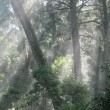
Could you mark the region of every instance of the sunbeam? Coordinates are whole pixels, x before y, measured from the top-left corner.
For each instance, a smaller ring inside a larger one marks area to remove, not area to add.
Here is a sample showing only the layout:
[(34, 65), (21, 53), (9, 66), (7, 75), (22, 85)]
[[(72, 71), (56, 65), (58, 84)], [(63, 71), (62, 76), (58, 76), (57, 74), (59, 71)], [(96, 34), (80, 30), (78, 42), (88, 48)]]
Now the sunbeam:
[(0, 110), (109, 110), (110, 106), (110, 60), (109, 62), (110, 57), (109, 53), (110, 41), (109, 35), (110, 25), (110, 0), (56, 0), (0, 0)]

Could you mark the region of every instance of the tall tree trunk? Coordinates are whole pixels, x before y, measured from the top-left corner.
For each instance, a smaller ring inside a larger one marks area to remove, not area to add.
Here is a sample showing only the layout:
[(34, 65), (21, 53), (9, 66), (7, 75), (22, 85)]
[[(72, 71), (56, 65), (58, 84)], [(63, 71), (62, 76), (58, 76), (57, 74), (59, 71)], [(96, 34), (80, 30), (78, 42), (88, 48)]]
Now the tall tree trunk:
[(94, 2), (97, 3), (103, 6), (99, 8), (102, 8), (100, 9), (99, 9), (100, 15), (101, 13), (102, 23), (104, 25), (100, 25), (102, 26), (102, 29), (99, 31), (101, 31), (104, 44), (104, 51), (102, 50), (100, 42), (100, 39), (97, 39), (97, 52), (98, 50), (97, 55), (96, 61), (95, 72), (95, 86), (94, 88), (96, 96), (97, 94), (100, 90), (101, 90), (105, 88), (104, 86), (105, 86), (106, 77), (106, 73), (102, 72), (100, 67), (105, 64), (103, 63), (105, 62), (109, 62), (107, 61), (109, 57), (108, 56), (108, 24), (107, 11), (106, 0), (98, 0)]
[(100, 72), (101, 62), (102, 54), (102, 50), (99, 44), (99, 40), (96, 42), (98, 43), (97, 50), (97, 52), (98, 50), (96, 59), (95, 72), (95, 85), (94, 89), (95, 91), (95, 95), (97, 95), (100, 89), (100, 85), (101, 87), (100, 82), (101, 84), (100, 80), (100, 76), (101, 72), (100, 74), (101, 70)]
[[(22, 4), (20, 0), (11, 0), (12, 5), (16, 15), (17, 15), (21, 23), (21, 24), (23, 27), (29, 43), (32, 50), (32, 52), (36, 60), (39, 65), (47, 65), (47, 62), (43, 55), (42, 51), (38, 43), (38, 41), (33, 28), (28, 16), (27, 15), (24, 10)], [(46, 88), (51, 99), (54, 107), (56, 109), (54, 110), (59, 110), (59, 108), (61, 105), (61, 99), (58, 92), (57, 91), (56, 95), (54, 95), (54, 91), (52, 92), (48, 87), (48, 78), (46, 81), (44, 80), (46, 82), (45, 85), (46, 87), (44, 88)], [(57, 90), (57, 87), (56, 88)]]
[(82, 80), (81, 65), (81, 60), (80, 49), (80, 45), (78, 33), (78, 25), (77, 12), (76, 8), (77, 0), (70, 0), (70, 8), (71, 18), (71, 22), (72, 36), (73, 50), (74, 57), (73, 55), (74, 63), (73, 64), (74, 68), (73, 66), (73, 72), (75, 76), (75, 79), (79, 81)]
[(105, 63), (108, 59), (109, 61), (109, 55), (108, 57), (109, 52), (108, 54), (109, 50), (109, 47), (108, 49), (109, 44), (108, 39), (109, 41), (108, 34), (108, 21), (107, 8), (106, 0), (100, 0), (102, 1), (103, 11), (103, 23), (104, 37), (104, 45), (105, 57), (104, 56), (105, 60)]
[(22, 25), (26, 35), (31, 48), (34, 56), (38, 64), (40, 65), (44, 64), (43, 65), (47, 64), (46, 59), (45, 59), (38, 43), (38, 41), (32, 26), (30, 22), (29, 18), (26, 14), (22, 6), (22, 2), (21, 4), (20, 0), (10, 0), (12, 1), (12, 5), (14, 9), (15, 13), (18, 17)]
[[(103, 24), (104, 36), (103, 34), (104, 38), (104, 62), (107, 63), (108, 63), (108, 62), (110, 59), (110, 54), (109, 56), (110, 48), (110, 39), (108, 33), (108, 28), (109, 30), (108, 24), (108, 20), (107, 7), (107, 0), (101, 0), (103, 9)], [(104, 86), (105, 84), (105, 88), (109, 86), (110, 84), (109, 85), (110, 82), (107, 75), (109, 73), (105, 73), (105, 77), (104, 75), (105, 79), (104, 78), (105, 82)]]
[[(100, 39), (97, 40), (97, 48), (98, 52), (97, 55), (97, 59), (95, 71), (95, 92), (96, 96), (97, 94), (100, 90), (105, 88), (105, 84), (106, 86), (108, 82), (108, 78), (106, 77), (106, 73), (102, 72), (100, 69), (101, 66), (104, 65), (105, 62), (108, 62), (109, 58), (108, 54), (109, 50), (108, 45), (109, 47), (108, 38), (109, 40), (108, 35), (108, 22), (107, 13), (107, 9), (106, 0), (98, 0), (98, 2), (101, 6), (102, 4), (101, 11), (102, 17), (103, 31), (101, 30), (102, 31), (102, 35), (104, 43), (104, 53), (100, 46), (99, 41), (100, 43)], [(102, 11), (103, 9), (103, 13)]]

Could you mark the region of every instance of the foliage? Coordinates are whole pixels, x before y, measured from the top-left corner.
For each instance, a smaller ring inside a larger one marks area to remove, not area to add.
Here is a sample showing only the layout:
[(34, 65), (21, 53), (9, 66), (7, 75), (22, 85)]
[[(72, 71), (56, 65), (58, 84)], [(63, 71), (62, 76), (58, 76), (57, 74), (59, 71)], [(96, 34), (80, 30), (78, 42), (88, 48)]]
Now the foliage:
[(52, 68), (53, 70), (57, 75), (58, 76), (60, 77), (62, 73), (65, 73), (66, 75), (70, 75), (70, 74), (72, 71), (72, 60), (71, 56), (67, 55), (69, 56), (61, 57), (56, 58), (52, 65)]
[(72, 104), (65, 104), (62, 108), (61, 106), (61, 110), (74, 110), (75, 106)]
[(38, 82), (35, 82), (40, 84), (38, 85), (41, 85), (44, 89), (45, 87), (45, 82), (49, 83), (48, 84), (48, 86), (51, 90), (51, 87), (54, 87), (58, 85), (58, 81), (56, 76), (55, 75), (52, 71), (51, 67), (50, 67), (46, 65), (42, 66), (40, 66), (33, 72), (33, 76), (36, 80)]
[(20, 94), (20, 90), (16, 89), (18, 88), (9, 87), (6, 91), (6, 94), (4, 95), (9, 94)]
[(104, 64), (101, 68), (103, 73), (104, 72), (106, 74), (107, 78), (110, 78), (110, 61), (109, 61), (105, 63)]
[[(62, 86), (62, 88), (61, 86), (64, 96), (65, 94), (65, 99), (73, 103), (84, 102), (86, 98), (84, 97), (86, 97), (88, 92), (86, 86), (81, 84), (81, 83), (76, 82), (72, 76), (71, 74), (70, 76), (63, 81)], [(66, 98), (67, 97), (69, 98)]]
[(104, 90), (103, 90), (97, 94), (96, 95), (91, 102), (87, 108), (87, 110), (109, 110), (110, 106), (110, 87), (109, 83), (110, 79), (110, 62), (108, 62), (104, 64), (101, 68), (102, 68), (102, 72), (106, 73), (105, 74), (105, 78), (107, 79), (106, 85), (104, 86), (106, 86)]
[(78, 104), (66, 104), (60, 108), (62, 109), (60, 110), (86, 110), (84, 109), (85, 107), (83, 103), (83, 105), (80, 103), (76, 103)]
[(42, 65), (44, 66), (39, 66), (33, 73), (33, 77), (35, 78), (37, 83), (36, 82), (38, 88), (38, 84), (39, 86), (39, 87), (43, 89), (44, 91), (46, 88), (46, 92), (47, 91), (49, 95), (53, 102), (54, 100), (55, 104), (56, 102), (59, 109), (59, 107), (62, 103), (62, 98), (61, 100), (60, 93), (59, 82), (57, 77), (52, 70), (51, 67), (50, 67), (47, 65)]
[(90, 95), (88, 90), (87, 90), (86, 86), (79, 83), (75, 81), (73, 77), (70, 75), (69, 77), (64, 80), (61, 86), (62, 90), (62, 96), (64, 100), (64, 101), (66, 104), (65, 103), (61, 110), (82, 110), (89, 100), (90, 97), (88, 96)]
[(30, 106), (34, 103), (37, 103), (38, 99), (37, 95), (33, 94), (27, 94), (25, 95), (21, 98), (19, 103), (15, 105), (14, 106), (15, 110), (24, 109)]
[(86, 110), (109, 110), (110, 106), (110, 90), (108, 89), (106, 90), (101, 93), (97, 94), (97, 96), (95, 96), (95, 97), (87, 107)]
[[(26, 0), (20, 1), (27, 7), (28, 4), (32, 5), (31, 9), (25, 11), (29, 13), (29, 18), (30, 18), (37, 36), (39, 40), (39, 43), (48, 61), (52, 66), (50, 67), (46, 65), (37, 67), (33, 74), (34, 79), (33, 90), (29, 93), (25, 95), (21, 93), (26, 93), (30, 83), (32, 83), (29, 78), (27, 73), (31, 71), (26, 70), (26, 68), (20, 68), (25, 64), (21, 57), (26, 57), (28, 49), (24, 49), (28, 46), (28, 42), (25, 47), (22, 41), (22, 37), (24, 37), (24, 33), (22, 33), (22, 29), (19, 23), (15, 17), (12, 7), (9, 0), (0, 0), (0, 50), (1, 54), (0, 69), (0, 96), (4, 91), (0, 104), (0, 110), (6, 110), (11, 107), (9, 104), (19, 102), (18, 106), (18, 110), (21, 108), (25, 108), (31, 105), (35, 102), (37, 104), (42, 97), (42, 92), (46, 91), (47, 94), (51, 94), (51, 99), (53, 98), (52, 96), (56, 96), (55, 101), (60, 97), (63, 99), (63, 103), (61, 110), (83, 110), (87, 105), (86, 109), (93, 110), (108, 110), (110, 103), (110, 91), (108, 87), (100, 93), (88, 104), (88, 92), (87, 88), (83, 85), (75, 81), (73, 77), (74, 76), (68, 76), (73, 72), (72, 71), (73, 62), (72, 55), (70, 51), (72, 50), (70, 42), (71, 42), (71, 36), (70, 13), (69, 5), (70, 0), (39, 0), (38, 1), (32, 0), (33, 6), (30, 1)], [(104, 42), (103, 33), (102, 19), (104, 15), (103, 16), (103, 11), (101, 3), (96, 4), (98, 2), (94, 0), (93, 1), (89, 0), (79, 0), (77, 4), (78, 19), (79, 33), (81, 47), (81, 51), (82, 69), (84, 74), (88, 72), (95, 74), (97, 56), (96, 52), (98, 50), (98, 46), (101, 44), (102, 51), (101, 54), (103, 54), (103, 48)], [(107, 86), (109, 85), (110, 71), (110, 63), (107, 63), (102, 67), (102, 71), (107, 75)], [(62, 74), (69, 77), (65, 79), (60, 83), (59, 79), (60, 79)], [(107, 1), (108, 5), (108, 18), (110, 18), (110, 10), (109, 8), (110, 0)], [(85, 62), (87, 59), (90, 66), (89, 70)], [(33, 65), (36, 67), (32, 61), (28, 64), (34, 68)], [(90, 82), (92, 83), (96, 82), (96, 77)], [(10, 87), (4, 92), (8, 85)], [(7, 108), (2, 108), (2, 104), (5, 107), (7, 106)], [(103, 58), (99, 58), (102, 60), (99, 62), (103, 62)], [(62, 103), (60, 99), (57, 103)], [(87, 1), (87, 3), (83, 4), (81, 3)], [(104, 75), (100, 71), (100, 75)], [(26, 56), (22, 55), (26, 53)], [(100, 65), (96, 67), (98, 67), (102, 64), (98, 64)], [(10, 78), (13, 76), (15, 78)], [(69, 49), (69, 52), (66, 50)], [(32, 76), (31, 80), (33, 80)], [(49, 90), (47, 93), (47, 89)]]

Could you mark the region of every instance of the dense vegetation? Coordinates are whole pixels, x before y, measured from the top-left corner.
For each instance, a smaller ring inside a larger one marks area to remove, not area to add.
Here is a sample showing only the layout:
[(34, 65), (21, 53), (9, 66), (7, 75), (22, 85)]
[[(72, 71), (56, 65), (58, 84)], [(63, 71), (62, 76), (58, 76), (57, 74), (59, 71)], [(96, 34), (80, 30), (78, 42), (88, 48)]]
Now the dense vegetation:
[(0, 0), (0, 50), (1, 54), (0, 65), (0, 110), (109, 110), (110, 106), (110, 47), (110, 0)]

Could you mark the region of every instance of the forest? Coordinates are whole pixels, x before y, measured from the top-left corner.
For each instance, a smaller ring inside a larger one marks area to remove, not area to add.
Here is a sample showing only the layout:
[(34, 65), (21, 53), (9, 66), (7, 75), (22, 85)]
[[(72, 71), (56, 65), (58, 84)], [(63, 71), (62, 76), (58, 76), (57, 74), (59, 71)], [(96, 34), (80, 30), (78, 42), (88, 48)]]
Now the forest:
[(0, 110), (110, 110), (110, 0), (0, 0)]

